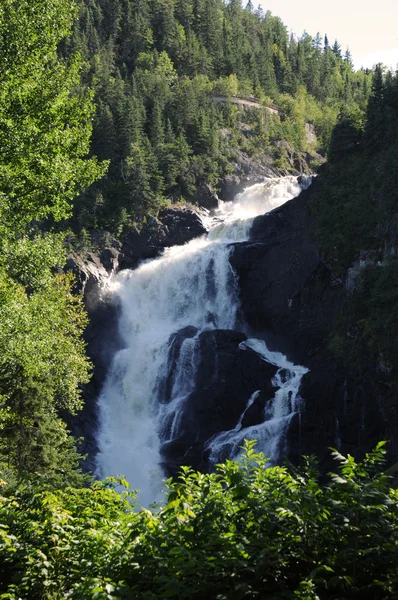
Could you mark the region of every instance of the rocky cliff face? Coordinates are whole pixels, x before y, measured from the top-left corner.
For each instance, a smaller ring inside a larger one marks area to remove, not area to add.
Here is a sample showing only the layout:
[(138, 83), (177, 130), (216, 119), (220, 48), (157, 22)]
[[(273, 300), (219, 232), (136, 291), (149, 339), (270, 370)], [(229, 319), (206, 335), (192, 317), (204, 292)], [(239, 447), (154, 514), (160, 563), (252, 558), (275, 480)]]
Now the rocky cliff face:
[[(315, 237), (315, 222), (310, 210), (311, 199), (317, 192), (317, 181), (310, 188), (272, 213), (257, 218), (254, 222), (250, 241), (235, 245), (232, 263), (239, 277), (242, 315), (257, 337), (262, 335), (269, 345), (287, 354), (288, 358), (311, 369), (303, 378), (301, 393), (304, 401), (301, 415), (293, 423), (289, 431), (289, 457), (294, 460), (303, 453), (316, 453), (328, 468), (328, 447), (333, 446), (358, 456), (372, 447), (381, 439), (392, 439), (397, 430), (392, 408), (396, 403), (379, 384), (377, 373), (370, 369), (361, 379), (344, 364), (337, 363), (327, 346), (339, 313), (343, 310), (349, 293), (344, 279), (336, 277), (322, 258)], [(398, 454), (393, 442), (390, 446), (392, 460)]]
[[(247, 337), (244, 333), (229, 330), (211, 330), (200, 333), (197, 350), (198, 364), (195, 380), (192, 384), (193, 390), (184, 403), (178, 435), (172, 441), (168, 441), (170, 424), (166, 420), (160, 435), (163, 442), (161, 450), (165, 470), (168, 475), (176, 475), (180, 466), (186, 464), (203, 471), (209, 471), (209, 456), (205, 449), (206, 443), (212, 436), (235, 427), (246, 407), (248, 399), (255, 391), (260, 390), (255, 401), (245, 413), (243, 426), (246, 427), (263, 422), (264, 406), (273, 398), (275, 391), (272, 380), (277, 370), (275, 366), (261, 359), (256, 352), (238, 347)], [(184, 339), (194, 336), (197, 332), (196, 328), (190, 327), (179, 332), (170, 340), (169, 361), (169, 375), (162, 384), (161, 394), (166, 404), (170, 399), (168, 392), (175, 376), (173, 368), (177, 361), (179, 352)]]
[[(286, 155), (287, 165), (287, 169), (278, 169), (273, 166), (273, 159), (270, 155), (265, 153), (254, 158), (241, 151), (236, 152), (236, 156), (235, 160), (231, 165), (234, 172), (219, 181), (219, 196), (221, 200), (228, 201), (234, 198), (237, 194), (242, 192), (246, 187), (262, 182), (266, 178), (279, 177), (287, 175), (299, 176), (306, 175), (312, 172), (313, 164), (321, 164), (325, 161), (324, 157), (316, 153), (309, 153), (299, 154), (290, 146), (288, 142), (284, 141), (279, 143), (281, 152)], [(200, 206), (207, 208), (207, 205), (201, 203), (202, 194), (197, 199)]]

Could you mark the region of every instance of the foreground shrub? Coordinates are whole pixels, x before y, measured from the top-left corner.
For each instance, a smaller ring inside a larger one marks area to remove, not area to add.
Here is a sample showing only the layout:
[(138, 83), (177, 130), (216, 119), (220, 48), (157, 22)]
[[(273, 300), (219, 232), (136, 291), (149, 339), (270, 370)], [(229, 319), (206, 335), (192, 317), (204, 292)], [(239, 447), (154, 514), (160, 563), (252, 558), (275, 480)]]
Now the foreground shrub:
[(397, 491), (391, 488), (389, 478), (381, 472), (385, 452), (382, 442), (360, 463), (334, 452), (339, 468), (326, 485), (320, 485), (318, 472), (313, 460), (305, 458), (300, 469), (290, 471), (284, 467), (267, 468), (263, 454), (254, 452), (253, 442), (247, 442), (240, 462), (227, 461), (212, 474), (201, 474), (183, 467), (178, 481), (167, 481), (167, 505), (151, 512), (145, 509), (133, 510), (134, 493), (117, 493), (113, 487), (116, 482), (95, 483), (90, 488), (40, 491), (36, 482), (0, 499), (0, 598), (18, 600), (73, 598), (154, 600), (160, 598), (197, 599), (330, 599), (373, 599), (396, 598), (398, 594), (398, 538)]

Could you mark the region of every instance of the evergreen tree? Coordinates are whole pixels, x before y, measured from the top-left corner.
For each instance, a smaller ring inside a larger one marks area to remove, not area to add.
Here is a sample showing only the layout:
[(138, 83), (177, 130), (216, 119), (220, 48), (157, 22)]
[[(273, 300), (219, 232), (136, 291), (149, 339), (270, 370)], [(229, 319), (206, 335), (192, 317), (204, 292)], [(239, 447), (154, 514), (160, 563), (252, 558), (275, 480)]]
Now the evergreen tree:
[[(219, 144), (216, 161), (211, 161), (212, 149), (205, 150), (203, 144), (206, 138), (202, 124), (210, 119), (212, 94), (231, 95), (254, 96), (278, 103), (280, 94), (296, 95), (303, 84), (311, 95), (307, 103), (308, 117), (314, 124), (323, 148), (327, 148), (334, 122), (344, 102), (366, 103), (366, 82), (356, 75), (335, 47), (331, 53), (327, 36), (325, 49), (318, 33), (313, 40), (306, 32), (298, 40), (293, 36), (289, 37), (285, 26), (279, 18), (259, 8), (255, 11), (250, 3), (243, 9), (240, 0), (225, 3), (221, 0), (176, 0), (170, 4), (159, 0), (111, 0), (79, 0), (82, 15), (67, 46), (67, 54), (78, 48), (89, 66), (83, 84), (95, 83), (97, 110), (94, 122), (92, 153), (111, 160), (108, 176), (83, 195), (76, 204), (75, 224), (82, 223), (84, 218), (77, 213), (89, 214), (88, 206), (92, 201), (98, 208), (94, 214), (103, 214), (105, 228), (119, 227), (111, 215), (122, 212), (137, 220), (137, 215), (142, 213), (142, 205), (137, 195), (127, 192), (126, 163), (131, 154), (131, 145), (146, 137), (163, 179), (161, 195), (174, 199), (177, 190), (165, 181), (177, 181), (174, 177), (167, 178), (165, 168), (167, 152), (163, 141), (164, 129), (169, 119), (176, 136), (182, 132), (192, 152), (191, 188), (203, 180), (216, 181), (226, 173), (228, 163), (240, 144), (251, 147), (251, 152), (258, 151), (260, 142), (256, 137), (241, 139), (234, 133)], [(217, 105), (215, 127), (221, 130), (251, 118), (242, 114), (238, 117), (236, 108)], [(287, 135), (287, 130), (280, 121), (269, 125), (276, 135)], [(207, 115), (200, 127), (197, 120), (204, 110)], [(137, 211), (135, 211), (133, 197), (137, 197)]]
[(323, 43), (322, 38), (319, 32), (317, 32), (313, 40), (313, 44), (315, 49), (319, 51), (321, 51), (323, 46)]
[(344, 59), (352, 68), (353, 66), (352, 56), (350, 51), (348, 47), (347, 48), (344, 57)]
[(341, 46), (338, 41), (337, 38), (334, 43), (332, 48), (332, 52), (339, 58), (342, 58), (342, 55)]
[(373, 73), (371, 93), (369, 100), (367, 111), (367, 122), (365, 132), (365, 139), (368, 149), (372, 152), (378, 149), (384, 138), (384, 135), (386, 124), (383, 113), (385, 106), (385, 87), (383, 79), (383, 69), (381, 64), (377, 64)]

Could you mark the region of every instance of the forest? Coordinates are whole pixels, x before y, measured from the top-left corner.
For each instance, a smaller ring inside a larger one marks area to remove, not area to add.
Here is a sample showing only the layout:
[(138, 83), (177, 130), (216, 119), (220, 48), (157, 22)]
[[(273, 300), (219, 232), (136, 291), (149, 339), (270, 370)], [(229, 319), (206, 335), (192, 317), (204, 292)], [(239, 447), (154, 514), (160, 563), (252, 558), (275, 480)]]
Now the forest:
[[(301, 466), (265, 467), (265, 458), (248, 442), (240, 463), (228, 461), (206, 476), (184, 467), (178, 480), (168, 480), (164, 506), (134, 511), (134, 492), (120, 493), (124, 480), (97, 481), (80, 470), (79, 442), (69, 433), (64, 416), (82, 408), (81, 388), (92, 372), (82, 335), (88, 320), (80, 297), (72, 293), (73, 277), (63, 271), (68, 250), (92, 247), (92, 231), (121, 236), (128, 226), (140, 226), (163, 206), (195, 201), (195, 191), (203, 182), (216, 190), (240, 152), (267, 161), (281, 174), (292, 170), (287, 157), (293, 151), (307, 161), (308, 173), (320, 166), (310, 157), (325, 156), (329, 162), (321, 168), (321, 190), (312, 208), (316, 216), (318, 241), (337, 274), (366, 252), (375, 259), (362, 274), (346, 322), (343, 318), (329, 344), (336, 355), (356, 360), (359, 340), (367, 357), (382, 356), (389, 385), (396, 375), (397, 257), (388, 252), (389, 226), (396, 202), (398, 76), (377, 67), (372, 72), (354, 70), (350, 53), (323, 35), (290, 36), (280, 18), (237, 0), (106, 0), (3, 0), (0, 10), (0, 598), (9, 599), (240, 598), (342, 598), (380, 599), (397, 597), (397, 491), (384, 465), (385, 449), (382, 442), (360, 462), (334, 452), (339, 465), (334, 475), (320, 474), (313, 458), (304, 458)], [(231, 102), (216, 103), (216, 96), (254, 98), (262, 108), (244, 111)], [(306, 124), (312, 124), (317, 139), (307, 139)], [(266, 110), (272, 105), (279, 107), (276, 114)]]
[[(82, 193), (76, 201), (72, 225), (75, 232), (97, 228), (119, 233), (131, 222), (140, 222), (148, 212), (155, 213), (166, 202), (195, 201), (195, 191), (202, 181), (216, 188), (220, 179), (229, 172), (236, 155), (243, 151), (251, 157), (269, 155), (272, 164), (280, 171), (289, 170), (287, 157), (289, 146), (301, 155), (307, 151), (327, 153), (333, 127), (341, 111), (363, 118), (371, 85), (371, 74), (354, 70), (349, 50), (343, 52), (337, 40), (332, 45), (326, 36), (304, 34), (298, 39), (289, 35), (281, 19), (259, 8), (255, 11), (250, 1), (243, 10), (238, 0), (180, 0), (171, 3), (121, 0), (80, 2), (79, 18), (71, 35), (61, 48), (65, 56), (79, 52), (83, 61), (83, 90), (88, 86), (94, 91), (95, 110), (91, 151), (94, 156), (110, 162), (106, 176)], [(265, 110), (241, 110), (232, 104), (219, 105), (213, 99), (218, 95), (256, 98), (265, 108), (274, 102), (280, 109), (280, 115), (273, 115)], [(315, 144), (305, 136), (305, 123), (314, 125), (318, 140)]]

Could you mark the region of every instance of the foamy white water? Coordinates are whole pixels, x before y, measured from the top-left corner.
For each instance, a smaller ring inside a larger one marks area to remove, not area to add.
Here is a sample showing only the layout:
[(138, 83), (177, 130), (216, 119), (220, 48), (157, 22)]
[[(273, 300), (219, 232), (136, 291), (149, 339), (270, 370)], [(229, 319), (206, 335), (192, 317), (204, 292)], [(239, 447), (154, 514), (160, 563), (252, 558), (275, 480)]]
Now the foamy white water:
[(278, 367), (272, 382), (274, 386), (278, 388), (271, 402), (266, 405), (264, 411), (264, 421), (260, 424), (247, 427), (242, 427), (243, 418), (245, 413), (258, 396), (260, 391), (255, 392), (249, 399), (246, 409), (240, 418), (236, 427), (229, 431), (225, 431), (215, 436), (207, 443), (207, 447), (210, 451), (210, 459), (215, 465), (226, 457), (233, 459), (239, 456), (244, 440), (257, 440), (256, 450), (260, 450), (271, 460), (271, 464), (277, 461), (282, 450), (281, 445), (288, 426), (293, 416), (298, 413), (300, 400), (299, 389), (303, 375), (308, 372), (308, 368), (290, 363), (283, 354), (268, 349), (264, 341), (256, 339), (249, 339), (238, 346), (242, 349), (250, 349), (257, 353), (262, 359)]
[[(99, 429), (97, 437), (99, 452), (97, 459), (98, 474), (103, 477), (124, 473), (134, 489), (141, 489), (139, 500), (145, 505), (160, 499), (163, 473), (160, 464), (160, 434), (163, 441), (174, 439), (180, 430), (184, 404), (193, 388), (197, 363), (197, 343), (199, 333), (206, 329), (235, 329), (239, 302), (235, 275), (229, 260), (231, 249), (229, 243), (248, 239), (253, 217), (270, 211), (302, 191), (295, 177), (269, 179), (247, 189), (232, 202), (222, 203), (214, 216), (205, 219), (209, 234), (184, 245), (167, 249), (162, 257), (144, 263), (134, 271), (122, 271), (110, 283), (113, 292), (120, 297), (121, 313), (119, 327), (125, 348), (116, 354), (106, 383), (99, 399)], [(183, 341), (177, 362), (174, 366), (171, 387), (170, 401), (166, 405), (159, 396), (159, 381), (167, 376), (169, 340), (172, 335), (188, 325), (196, 328), (191, 337)], [(251, 347), (260, 353), (268, 353), (258, 340), (250, 340)], [(267, 434), (267, 442), (283, 434), (282, 428), (275, 427), (272, 433)], [(276, 402), (271, 417), (274, 422), (278, 417), (280, 403)], [(294, 367), (298, 394), (299, 378), (299, 367)], [(287, 416), (281, 409), (280, 419)], [(291, 392), (296, 393), (293, 382)]]

